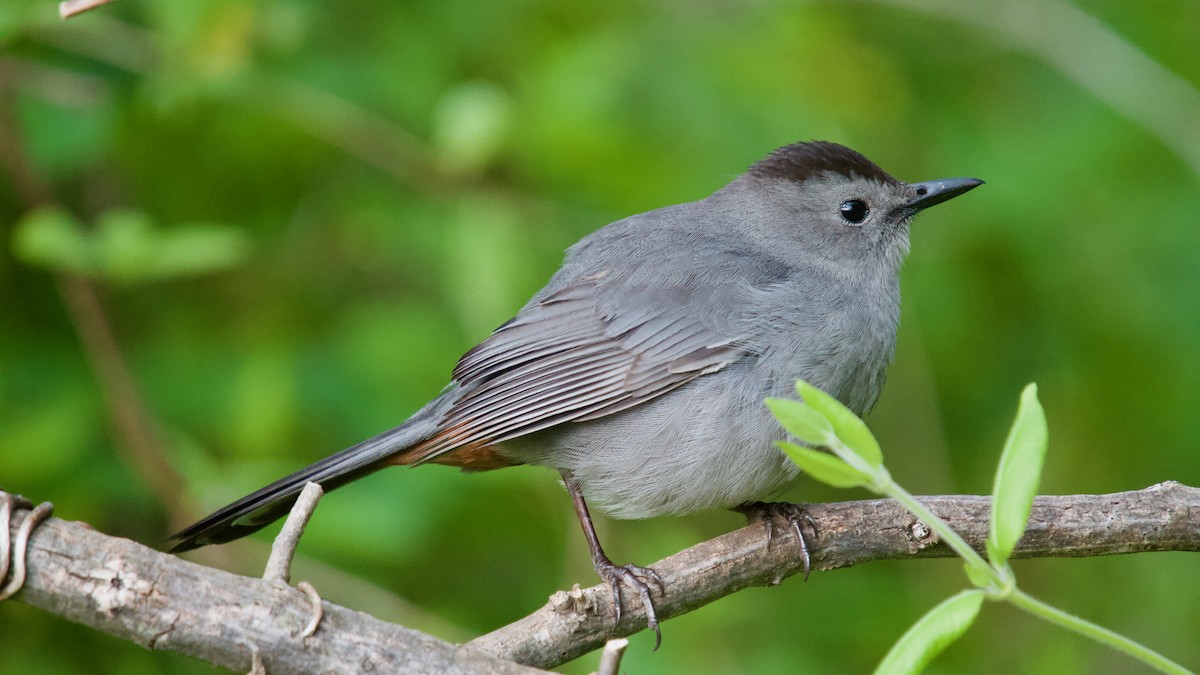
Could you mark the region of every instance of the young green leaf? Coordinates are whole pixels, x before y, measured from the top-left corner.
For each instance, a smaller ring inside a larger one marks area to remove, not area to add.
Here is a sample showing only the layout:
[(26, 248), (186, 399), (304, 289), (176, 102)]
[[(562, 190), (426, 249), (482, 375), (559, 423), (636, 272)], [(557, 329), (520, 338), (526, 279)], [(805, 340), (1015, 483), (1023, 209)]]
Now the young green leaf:
[(158, 234), (150, 217), (143, 212), (129, 209), (114, 209), (100, 214), (97, 219), (92, 240), (99, 267), (98, 272), (111, 282), (126, 283), (142, 280), (155, 260), (158, 246)]
[(1025, 530), (1038, 485), (1047, 449), (1047, 426), (1043, 410), (1038, 400), (1036, 384), (1029, 384), (1022, 393), (1018, 410), (1000, 459), (993, 490), (993, 508), (988, 539), (986, 545), (989, 558), (994, 565), (1003, 565)]
[(864, 486), (870, 482), (858, 471), (834, 455), (778, 440), (776, 444), (804, 471), (814, 478), (835, 487), (844, 488)]
[(882, 453), (878, 442), (862, 420), (832, 396), (802, 380), (798, 380), (796, 384), (797, 391), (805, 403), (826, 418), (832, 426), (834, 432), (843, 442), (868, 463), (874, 466), (880, 466), (883, 462)]
[(230, 226), (206, 223), (194, 223), (167, 227), (161, 236), (155, 261), (148, 271), (150, 278), (171, 278), (204, 273), (234, 266), (248, 258), (251, 248), (249, 239), (243, 230)]
[(985, 562), (974, 562), (970, 560), (966, 560), (963, 564), (965, 574), (974, 586), (981, 589), (987, 589), (993, 586), (996, 582), (996, 572)]
[(921, 618), (898, 640), (875, 670), (876, 675), (919, 673), (942, 651), (965, 632), (975, 620), (985, 596), (983, 591), (972, 589), (963, 591), (947, 599), (932, 609)]
[(828, 444), (832, 438), (834, 433), (829, 421), (817, 411), (799, 401), (789, 399), (767, 398), (766, 404), (784, 429), (797, 439), (813, 445), (820, 446)]
[(129, 284), (200, 274), (232, 266), (244, 260), (249, 251), (249, 242), (243, 231), (233, 227), (204, 223), (157, 227), (145, 213), (126, 209), (116, 209), (104, 213), (98, 218), (94, 243), (101, 274), (110, 281)]
[(83, 275), (94, 274), (95, 267), (89, 241), (72, 215), (63, 209), (51, 207), (42, 207), (25, 214), (16, 224), (13, 234), (12, 245), (16, 257), (27, 264), (42, 266), (57, 271), (65, 271)]

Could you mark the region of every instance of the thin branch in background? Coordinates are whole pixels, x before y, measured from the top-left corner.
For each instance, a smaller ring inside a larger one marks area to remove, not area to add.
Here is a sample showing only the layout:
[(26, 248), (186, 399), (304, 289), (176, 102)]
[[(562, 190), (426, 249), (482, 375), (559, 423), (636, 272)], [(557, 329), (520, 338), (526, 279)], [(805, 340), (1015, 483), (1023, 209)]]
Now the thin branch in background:
[(84, 12), (100, 7), (113, 1), (114, 0), (63, 0), (59, 5), (60, 18), (67, 19), (78, 15)]
[[(531, 210), (552, 214), (561, 210), (558, 205), (526, 192), (519, 192), (509, 185), (498, 183), (485, 176), (451, 177), (439, 172), (428, 143), (398, 122), (351, 99), (298, 79), (251, 73), (240, 86), (228, 86), (219, 91), (231, 102), (286, 123), (301, 133), (311, 136), (382, 172), (400, 185), (430, 195), (447, 197), (462, 189), (500, 193), (512, 198)], [(162, 58), (153, 34), (140, 26), (107, 17), (93, 22), (92, 26), (71, 31), (32, 29), (30, 34), (44, 44), (144, 76), (154, 73)]]
[(118, 450), (168, 512), (174, 528), (191, 520), (192, 515), (185, 505), (183, 480), (167, 460), (157, 421), (145, 403), (135, 379), (124, 358), (105, 310), (93, 283), (79, 276), (61, 273), (57, 275), (59, 289), (88, 361), (100, 385), (115, 430)]
[(983, 29), (990, 38), (1021, 48), (1061, 73), (1148, 133), (1158, 138), (1165, 148), (1187, 163), (1196, 175), (1200, 175), (1200, 92), (1192, 84), (1156, 61), (1103, 22), (1070, 3), (1059, 0), (1010, 0), (1003, 2), (948, 0), (868, 0), (873, 3), (900, 7)]
[(16, 62), (0, 58), (0, 166), (7, 175), (24, 205), (29, 209), (50, 204), (53, 197), (49, 184), (32, 165), (25, 148), (17, 113), (16, 95), (19, 82)]
[(426, 194), (447, 194), (450, 186), (439, 180), (424, 141), (395, 122), (351, 100), (320, 88), (289, 78), (260, 76), (239, 91), (240, 102), (272, 117), (283, 120), (301, 132), (312, 136), (385, 173), (402, 186), (418, 189)]
[[(194, 516), (185, 506), (182, 480), (168, 461), (159, 433), (160, 425), (148, 408), (120, 348), (110, 321), (94, 285), (90, 280), (69, 273), (55, 273), (58, 289), (89, 363), (103, 393), (115, 434), (115, 445), (127, 464), (134, 470), (165, 507), (173, 525), (182, 525)], [(56, 202), (52, 186), (31, 160), (21, 140), (20, 126), (15, 113), (15, 80), (8, 63), (0, 61), (0, 138), (3, 160), (0, 166), (10, 177), (26, 207), (31, 209)]]

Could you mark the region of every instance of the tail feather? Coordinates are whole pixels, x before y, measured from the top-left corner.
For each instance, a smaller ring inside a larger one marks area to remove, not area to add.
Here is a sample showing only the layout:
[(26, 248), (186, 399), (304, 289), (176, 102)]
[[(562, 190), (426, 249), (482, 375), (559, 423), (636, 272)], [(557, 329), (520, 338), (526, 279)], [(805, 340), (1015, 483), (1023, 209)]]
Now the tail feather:
[(211, 544), (225, 543), (258, 531), (288, 513), (307, 482), (316, 482), (328, 491), (388, 466), (390, 457), (429, 436), (434, 426), (426, 412), (435, 407), (432, 403), (400, 426), (346, 449), (272, 483), (222, 508), (170, 537), (175, 543), (169, 548), (173, 554)]

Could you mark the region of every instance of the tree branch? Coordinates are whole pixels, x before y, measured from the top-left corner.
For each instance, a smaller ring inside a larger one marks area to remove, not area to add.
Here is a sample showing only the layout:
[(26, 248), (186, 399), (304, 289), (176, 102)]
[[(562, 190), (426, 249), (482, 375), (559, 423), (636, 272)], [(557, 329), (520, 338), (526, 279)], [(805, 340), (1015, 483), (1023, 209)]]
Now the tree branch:
[(371, 670), (390, 673), (531, 673), (535, 670), (439, 640), (428, 635), (326, 602), (321, 626), (312, 637), (298, 637), (312, 616), (307, 596), (299, 590), (198, 565), (127, 540), (104, 535), (81, 523), (50, 519), (36, 529), (29, 543), (26, 585), (16, 597), (31, 605), (151, 649), (166, 649), (245, 673), (252, 670), (256, 651), (267, 673), (358, 673)]
[[(554, 594), (547, 605), (530, 616), (458, 647), (414, 631), (326, 602), (324, 619), (313, 638), (296, 638), (311, 614), (302, 592), (196, 565), (131, 542), (100, 534), (83, 525), (50, 518), (31, 537), (26, 586), (17, 597), (34, 606), (153, 649), (169, 649), (233, 669), (249, 670), (252, 652), (257, 649), (268, 672), (347, 672), (373, 668), (386, 671), (530, 672), (510, 661), (549, 668), (602, 646), (607, 639), (644, 629), (645, 619), (639, 602), (623, 606), (621, 624), (613, 630), (608, 589), (601, 585)], [(1016, 557), (1089, 556), (1148, 551), (1200, 551), (1200, 490), (1169, 481), (1140, 491), (1113, 494), (1037, 497), (1028, 531), (1017, 547)], [(773, 585), (802, 569), (791, 528), (777, 527), (769, 547), (762, 524), (755, 524), (687, 549), (654, 565), (668, 589), (656, 604), (661, 617), (677, 616), (749, 586)], [(947, 556), (951, 553), (932, 538), (929, 530), (890, 499), (806, 505), (818, 529), (807, 538), (815, 568), (829, 570), (875, 560)], [(986, 536), (989, 498), (973, 496), (933, 496), (920, 499), (980, 550)]]
[[(1014, 557), (1079, 557), (1150, 551), (1200, 551), (1200, 490), (1170, 481), (1139, 491), (1101, 495), (1037, 496), (1027, 530), (1014, 552)], [(655, 600), (660, 620), (688, 612), (748, 587), (776, 585), (787, 577), (803, 571), (796, 538), (790, 527), (776, 526), (769, 547), (762, 524), (755, 524), (694, 546), (652, 565), (664, 581), (666, 595)], [(646, 628), (646, 617), (637, 599), (623, 604), (620, 625), (613, 628), (608, 587), (601, 585), (556, 593), (545, 606), (526, 617), (467, 643), (467, 647), (545, 669), (599, 648), (611, 637), (628, 635)], [(806, 537), (814, 569), (830, 570), (878, 560), (953, 556), (952, 550), (938, 542), (931, 530), (891, 499), (803, 505), (816, 524), (816, 533)], [(981, 496), (929, 496), (918, 498), (960, 533), (975, 550), (983, 551), (989, 525), (990, 498)]]

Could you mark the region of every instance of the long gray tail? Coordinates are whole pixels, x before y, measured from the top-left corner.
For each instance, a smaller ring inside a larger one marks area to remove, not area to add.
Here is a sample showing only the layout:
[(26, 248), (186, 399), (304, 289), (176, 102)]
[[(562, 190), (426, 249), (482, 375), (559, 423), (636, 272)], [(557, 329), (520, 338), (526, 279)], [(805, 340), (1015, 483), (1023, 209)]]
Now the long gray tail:
[(443, 396), (415, 414), (402, 425), (332, 455), (241, 498), (171, 536), (174, 543), (169, 552), (181, 552), (207, 545), (223, 543), (246, 536), (261, 529), (288, 513), (306, 483), (311, 481), (320, 484), (326, 492), (388, 466), (389, 457), (429, 437), (434, 431), (436, 414), (432, 414), (442, 401)]

